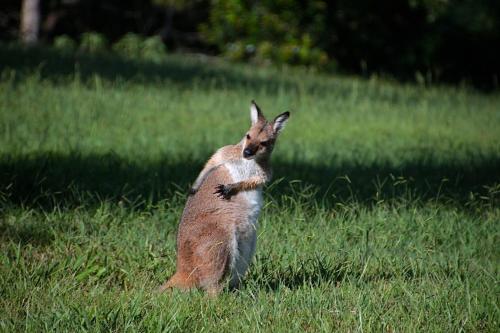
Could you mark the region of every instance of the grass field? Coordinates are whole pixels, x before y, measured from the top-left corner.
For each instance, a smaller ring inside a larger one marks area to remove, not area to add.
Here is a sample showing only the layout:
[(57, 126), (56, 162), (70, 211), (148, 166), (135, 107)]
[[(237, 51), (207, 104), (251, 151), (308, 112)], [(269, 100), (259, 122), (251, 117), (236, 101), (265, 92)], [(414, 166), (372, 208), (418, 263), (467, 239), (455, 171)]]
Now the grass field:
[[(341, 331), (496, 332), (500, 324), (500, 227), (500, 95), (478, 93), (465, 88), (415, 86), (377, 79), (327, 76), (300, 69), (274, 69), (232, 64), (202, 57), (173, 55), (161, 64), (134, 62), (108, 56), (62, 54), (50, 49), (25, 50), (0, 44), (0, 331), (27, 331), (133, 331), (238, 332)], [(249, 101), (254, 98), (269, 117), (290, 109), (292, 116), (273, 153), (274, 181), (265, 191), (265, 207), (261, 216), (256, 257), (241, 290), (210, 299), (198, 291), (158, 296), (154, 289), (173, 273), (175, 264), (175, 232), (188, 187), (215, 148), (240, 140), (249, 125)]]

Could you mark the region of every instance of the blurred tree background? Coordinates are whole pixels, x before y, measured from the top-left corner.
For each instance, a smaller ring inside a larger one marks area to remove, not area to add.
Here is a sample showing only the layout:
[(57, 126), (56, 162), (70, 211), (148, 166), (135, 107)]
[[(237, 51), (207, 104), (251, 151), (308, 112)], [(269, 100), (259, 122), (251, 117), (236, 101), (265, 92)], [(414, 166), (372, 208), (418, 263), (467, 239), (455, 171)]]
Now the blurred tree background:
[(500, 0), (390, 0), (380, 1), (360, 0), (310, 1), (288, 0), (20, 0), (3, 0), (0, 6), (0, 39), (4, 41), (22, 40), (27, 44), (53, 44), (58, 47), (94, 52), (111, 49), (126, 56), (141, 56), (148, 59), (158, 59), (165, 50), (221, 54), (232, 60), (309, 66), (324, 71), (337, 71), (369, 75), (373, 73), (426, 82), (453, 82), (466, 81), (480, 87), (497, 88), (500, 72)]

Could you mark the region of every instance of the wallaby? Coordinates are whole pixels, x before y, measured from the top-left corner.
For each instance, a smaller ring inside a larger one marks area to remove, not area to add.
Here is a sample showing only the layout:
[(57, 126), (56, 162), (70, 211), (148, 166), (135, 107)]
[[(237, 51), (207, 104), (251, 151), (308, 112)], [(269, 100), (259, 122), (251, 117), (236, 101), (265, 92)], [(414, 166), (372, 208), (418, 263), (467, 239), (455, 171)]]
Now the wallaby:
[(256, 103), (252, 101), (250, 109), (252, 123), (250, 129), (238, 144), (222, 147), (210, 158), (192, 186), (179, 226), (177, 237), (177, 258), (176, 273), (164, 284), (160, 287), (160, 291), (172, 288), (188, 289), (193, 288), (202, 288), (212, 295), (216, 295), (222, 290), (225, 278), (229, 278), (231, 288), (237, 288), (246, 272), (255, 250), (257, 221), (262, 205), (262, 186), (271, 179), (270, 158), (278, 135), (283, 128), (291, 113), (285, 112), (279, 115), (271, 122), (267, 121)]

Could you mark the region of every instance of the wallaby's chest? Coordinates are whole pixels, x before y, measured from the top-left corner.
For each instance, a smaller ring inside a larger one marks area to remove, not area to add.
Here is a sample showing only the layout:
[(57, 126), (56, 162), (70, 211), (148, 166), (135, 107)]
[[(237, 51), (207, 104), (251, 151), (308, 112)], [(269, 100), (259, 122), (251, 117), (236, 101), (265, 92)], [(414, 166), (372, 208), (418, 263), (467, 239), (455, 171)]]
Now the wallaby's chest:
[[(234, 183), (247, 180), (252, 177), (260, 176), (264, 173), (259, 165), (253, 160), (240, 159), (242, 160), (233, 161), (225, 164)], [(248, 227), (254, 228), (262, 206), (262, 188), (260, 185), (257, 189), (240, 192), (246, 200), (247, 206), (247, 215), (250, 226)]]
[(226, 166), (232, 178), (233, 182), (238, 182), (242, 181), (247, 180), (252, 177), (257, 176), (262, 172), (260, 166), (253, 160), (239, 159), (227, 163)]

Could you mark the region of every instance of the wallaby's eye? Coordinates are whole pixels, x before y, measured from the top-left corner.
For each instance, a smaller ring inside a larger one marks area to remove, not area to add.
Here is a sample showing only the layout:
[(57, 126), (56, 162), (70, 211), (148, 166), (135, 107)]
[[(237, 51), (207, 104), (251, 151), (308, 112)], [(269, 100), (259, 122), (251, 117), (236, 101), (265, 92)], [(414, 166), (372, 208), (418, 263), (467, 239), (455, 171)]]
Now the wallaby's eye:
[(270, 142), (269, 140), (265, 141), (262, 141), (260, 144), (264, 147), (265, 147), (269, 146)]
[(249, 139), (251, 138), (249, 134), (246, 134), (246, 139), (250, 140)]

